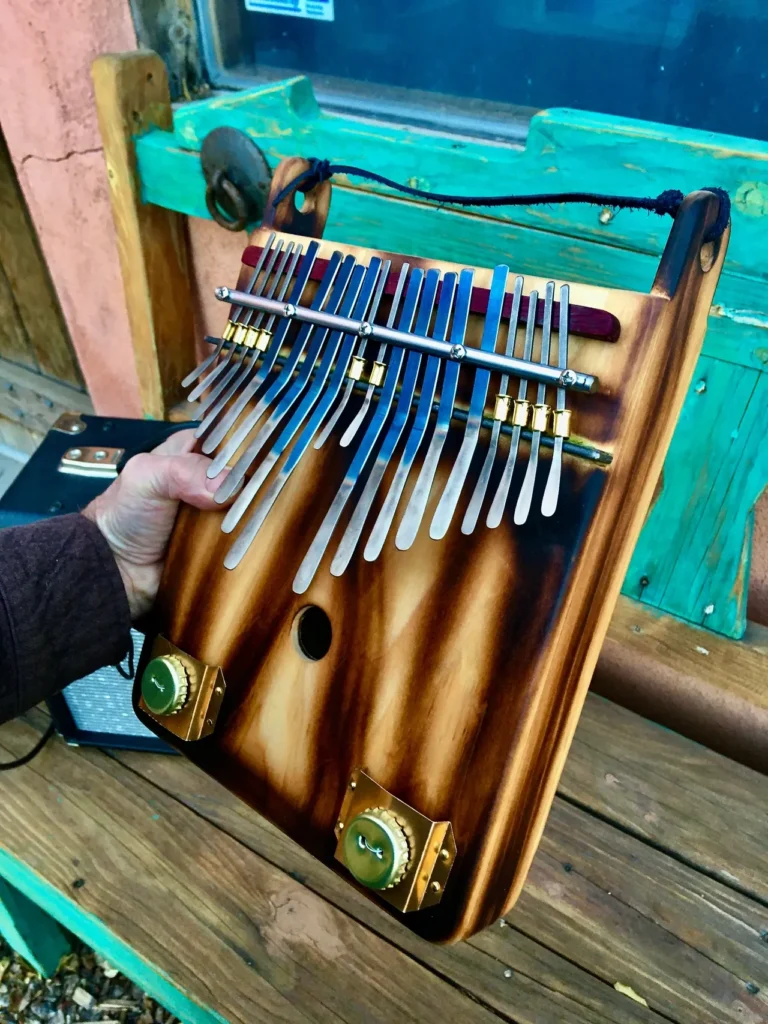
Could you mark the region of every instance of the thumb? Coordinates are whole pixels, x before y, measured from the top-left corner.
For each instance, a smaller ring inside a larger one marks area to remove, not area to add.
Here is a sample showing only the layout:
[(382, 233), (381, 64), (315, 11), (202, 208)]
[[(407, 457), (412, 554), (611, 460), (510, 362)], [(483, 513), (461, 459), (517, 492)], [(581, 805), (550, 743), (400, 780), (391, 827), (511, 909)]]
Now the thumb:
[(174, 503), (180, 500), (203, 511), (221, 507), (214, 500), (214, 494), (230, 471), (226, 468), (215, 478), (209, 480), (206, 474), (212, 460), (202, 454), (194, 453), (166, 455), (155, 452), (135, 456), (126, 465), (121, 475), (125, 484), (129, 484), (134, 496), (154, 501), (166, 501)]

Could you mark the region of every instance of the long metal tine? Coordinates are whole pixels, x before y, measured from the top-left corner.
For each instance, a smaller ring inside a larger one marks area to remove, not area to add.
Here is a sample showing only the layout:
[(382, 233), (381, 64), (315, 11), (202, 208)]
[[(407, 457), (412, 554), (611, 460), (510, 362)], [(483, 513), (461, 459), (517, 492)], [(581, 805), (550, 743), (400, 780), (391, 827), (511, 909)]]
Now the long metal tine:
[[(476, 369), (470, 401), (469, 412), (461, 447), (438, 505), (430, 527), (430, 538), (439, 540), (447, 533), (465, 481), (468, 473), (479, 436), (491, 372), (484, 369)], [(509, 272), (507, 266), (501, 265), (494, 269), (480, 349), (494, 352), (499, 328), (507, 279)]]
[[(241, 367), (250, 349), (244, 345), (238, 347), (233, 344), (232, 349), (238, 348), (239, 350), (231, 360), (232, 364), (223, 378), (203, 399), (201, 403), (200, 413), (203, 417), (225, 389), (232, 378)], [(283, 239), (280, 239), (270, 255), (269, 260), (265, 268), (261, 292), (265, 291), (276, 262), (282, 251), (284, 243)], [(241, 322), (245, 326), (250, 326), (252, 317), (254, 311), (250, 308)], [(268, 293), (268, 297), (272, 297), (281, 267), (280, 267), (274, 280), (273, 285)], [(264, 315), (260, 313), (257, 317), (254, 326), (258, 326)]]
[[(331, 574), (338, 576), (343, 574), (355, 551), (373, 501), (405, 427), (412, 405), (418, 373), (422, 359), (421, 353), (412, 350), (407, 357), (403, 379), (394, 414), (354, 511), (340, 542), (331, 566)], [(417, 334), (428, 335), (440, 277), (439, 269), (430, 269), (426, 275), (415, 328)]]
[[(369, 383), (361, 406), (357, 413), (346, 429), (340, 440), (340, 445), (345, 448), (351, 443), (364, 420), (369, 409), (376, 386), (376, 383)], [(390, 328), (394, 326), (396, 314), (400, 304), (403, 290), (410, 268), (409, 263), (402, 263), (386, 326)], [(376, 362), (382, 366), (386, 352), (387, 344), (381, 344), (377, 353)]]
[[(204, 392), (222, 373), (232, 358), (236, 346), (233, 342), (229, 348), (226, 355), (203, 380), (199, 382), (187, 397), (188, 402), (196, 401)], [(274, 231), (270, 236), (268, 242), (263, 248), (249, 283), (248, 291), (257, 293), (261, 290), (256, 285), (261, 277), (261, 289), (266, 283), (266, 276), (260, 277), (265, 263), (273, 251), (273, 245), (275, 237)], [(243, 306), (237, 306), (238, 318), (243, 313)], [(220, 345), (218, 351), (222, 350)]]
[[(393, 349), (383, 386), (376, 409), (335, 497), (299, 568), (293, 583), (293, 592), (304, 593), (309, 586), (324, 555), (328, 544), (351, 493), (365, 466), (387, 418), (399, 380), (405, 350), (399, 347)], [(399, 327), (406, 331), (410, 329), (419, 299), (424, 273), (421, 269), (415, 269), (412, 274), (399, 320)]]
[[(249, 418), (255, 424), (276, 400), (280, 400), (216, 492), (216, 500), (222, 502), (235, 492), (264, 445), (276, 428), (286, 417), (300, 397), (314, 370), (326, 340), (330, 337), (329, 345), (341, 337), (340, 332), (317, 328), (307, 336), (306, 354), (298, 372), (293, 379), (300, 353), (295, 346), (276, 380), (271, 383)], [(365, 267), (355, 265), (354, 256), (347, 256), (342, 264), (328, 303), (328, 311), (346, 316), (352, 311), (365, 273)], [(243, 503), (247, 494), (256, 494), (252, 487), (254, 476), (248, 483), (236, 507), (230, 509), (227, 521), (233, 525), (238, 521), (250, 502)], [(223, 532), (229, 532), (230, 526)]]
[[(421, 469), (395, 538), (396, 548), (406, 550), (412, 546), (419, 529), (427, 504), (442, 450), (448, 433), (453, 412), (460, 367), (460, 363), (451, 361), (446, 364), (443, 382), (434, 431)], [(474, 276), (473, 271), (466, 269), (461, 272), (450, 340), (452, 344), (463, 345), (470, 307)]]
[[(562, 466), (562, 459), (564, 436), (558, 433), (556, 428), (550, 469), (543, 497), (541, 510), (543, 515), (547, 517), (552, 516), (556, 510), (559, 494)], [(560, 286), (560, 300), (558, 342), (558, 367), (567, 368), (569, 323), (569, 285), (565, 284)], [(566, 408), (566, 390), (559, 387), (556, 392), (556, 412), (563, 414)]]
[[(523, 525), (527, 520), (530, 510), (538, 464), (541, 435), (541, 429), (535, 429), (536, 421), (536, 408), (534, 414), (532, 434), (528, 465), (514, 513), (514, 524)], [(548, 365), (550, 361), (550, 349), (554, 294), (554, 282), (550, 281), (546, 284), (540, 360), (542, 365)], [(542, 406), (546, 398), (546, 384), (539, 383), (537, 393), (537, 406)]]
[[(221, 351), (225, 339), (221, 337), (214, 352), (203, 360), (181, 381), (181, 386), (186, 388), (195, 382), (217, 358)], [(272, 231), (264, 247), (246, 288), (247, 292), (252, 292), (264, 261), (268, 250), (272, 247), (276, 234)], [(236, 323), (244, 308), (238, 305), (234, 307), (230, 314), (229, 321)]]
[[(234, 380), (231, 385), (205, 417), (194, 435), (199, 438), (205, 435), (229, 400), (241, 388), (256, 365), (261, 354), (259, 348), (253, 347), (248, 353), (250, 357), (248, 361), (244, 359), (241, 371)], [(294, 274), (297, 262), (303, 248), (300, 244), (294, 249), (294, 244), (291, 240), (285, 251), (275, 275), (270, 297), (274, 294), (276, 286), (280, 284), (278, 299), (282, 299)], [(290, 256), (290, 261), (287, 269), (283, 275), (284, 266)], [(258, 327), (261, 321), (261, 314), (253, 326)], [(274, 314), (269, 320), (274, 321)]]
[[(393, 480), (364, 550), (364, 559), (374, 561), (380, 553), (386, 540), (409, 474), (425, 434), (434, 399), (439, 374), (443, 360), (435, 356), (428, 356), (415, 417)], [(447, 273), (443, 278), (436, 319), (432, 336), (441, 341), (447, 336), (449, 323), (455, 297), (458, 277), (455, 273)]]
[[(462, 522), (461, 531), (466, 535), (471, 535), (477, 524), (490, 479), (498, 448), (499, 439), (503, 420), (495, 412), (493, 425), (487, 453), (471, 499)], [(509, 322), (505, 350), (506, 356), (513, 356), (521, 302), (523, 283), (523, 276), (518, 276), (515, 281), (512, 305)], [(498, 399), (502, 400), (502, 411), (509, 405), (508, 394), (509, 374), (501, 374)]]
[[(319, 450), (332, 432), (347, 405), (354, 388), (355, 381), (352, 377), (348, 377), (342, 398), (336, 406), (316, 440), (313, 448)], [(377, 290), (372, 303), (372, 310), (377, 311), (388, 279), (389, 269), (387, 273), (380, 276), (377, 286)], [(366, 337), (361, 337), (354, 355), (359, 358), (363, 357), (366, 344)], [(387, 269), (391, 266), (391, 261), (386, 262)]]
[[(306, 450), (334, 399), (338, 396), (353, 349), (355, 335), (334, 332), (312, 381), (312, 385), (266, 458), (251, 479), (222, 524), (225, 533), (231, 530), (311, 411), (308, 422), (281, 470), (267, 490), (226, 559), (225, 566), (232, 567), (238, 563), (258, 532), (291, 473)], [(382, 268), (381, 259), (375, 256), (365, 272), (365, 277), (354, 306), (354, 314), (365, 317), (370, 303), (372, 317), (376, 314), (376, 308), (371, 301), (378, 276)], [(336, 363), (329, 385), (324, 388), (335, 359)], [(387, 261), (385, 274), (391, 265)], [(358, 266), (356, 273), (364, 269)]]
[[(209, 478), (217, 475), (237, 450), (247, 434), (239, 428), (236, 435), (232, 437), (227, 436), (248, 404), (259, 392), (269, 377), (291, 324), (289, 318), (281, 320), (271, 338), (258, 371), (251, 381), (242, 390), (218, 425), (203, 443), (203, 451), (208, 454), (215, 452), (221, 442), (225, 442), (218, 451), (208, 471)], [(309, 279), (320, 243), (312, 241), (303, 259), (289, 299), (289, 303), (298, 303)], [(319, 309), (327, 296), (342, 260), (342, 254), (336, 251), (330, 259), (322, 280), (318, 286), (313, 302)], [(293, 345), (298, 345), (308, 325), (304, 324), (299, 330)]]
[[(503, 472), (486, 519), (486, 525), (490, 528), (497, 528), (502, 520), (517, 459), (523, 419), (527, 423), (528, 412), (527, 394), (528, 382), (526, 378), (521, 378), (519, 384), (509, 448)], [(538, 291), (532, 290), (529, 296), (528, 312), (527, 316), (523, 358), (529, 361), (532, 357), (539, 297)], [(522, 422), (515, 422), (516, 418), (521, 419), (517, 409), (522, 409)]]

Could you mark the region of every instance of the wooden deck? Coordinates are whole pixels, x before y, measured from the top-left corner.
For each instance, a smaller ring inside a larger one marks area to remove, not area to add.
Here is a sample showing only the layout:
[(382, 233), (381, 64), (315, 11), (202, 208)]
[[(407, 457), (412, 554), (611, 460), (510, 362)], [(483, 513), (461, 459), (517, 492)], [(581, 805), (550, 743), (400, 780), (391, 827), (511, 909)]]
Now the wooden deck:
[[(3, 776), (0, 809), (0, 874), (130, 974), (185, 1021), (323, 1021), (373, 1022), (426, 1021), (550, 1024), (666, 1022), (685, 1024), (759, 1024), (768, 1020), (768, 787), (763, 776), (593, 695), (589, 697), (554, 808), (524, 893), (512, 914), (470, 942), (453, 947), (435, 947), (418, 940), (182, 758), (68, 749), (57, 739), (31, 765)], [(16, 757), (28, 749), (44, 723), (40, 713), (0, 728), (0, 758)]]

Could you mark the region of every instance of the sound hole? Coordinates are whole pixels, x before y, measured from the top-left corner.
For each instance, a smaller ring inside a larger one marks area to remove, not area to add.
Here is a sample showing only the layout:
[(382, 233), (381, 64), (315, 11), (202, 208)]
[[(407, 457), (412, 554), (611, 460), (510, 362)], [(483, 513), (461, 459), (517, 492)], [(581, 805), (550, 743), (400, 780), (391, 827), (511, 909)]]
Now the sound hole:
[(329, 617), (322, 609), (316, 606), (308, 606), (300, 611), (294, 621), (294, 626), (296, 642), (301, 653), (308, 659), (314, 661), (320, 660), (327, 654), (332, 642), (332, 629)]

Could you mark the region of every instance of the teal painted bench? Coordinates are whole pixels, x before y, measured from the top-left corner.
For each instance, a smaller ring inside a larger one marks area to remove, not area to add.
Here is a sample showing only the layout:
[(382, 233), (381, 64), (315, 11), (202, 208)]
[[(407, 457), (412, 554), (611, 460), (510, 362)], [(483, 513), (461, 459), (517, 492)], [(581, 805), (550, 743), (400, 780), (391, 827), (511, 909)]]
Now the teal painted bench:
[[(172, 131), (148, 130), (134, 140), (142, 201), (195, 217), (208, 218), (199, 152), (207, 133), (222, 125), (237, 127), (256, 141), (273, 166), (285, 156), (316, 156), (364, 166), (421, 189), (468, 194), (585, 190), (632, 195), (654, 195), (669, 187), (687, 191), (714, 184), (727, 188), (733, 199), (731, 242), (698, 369), (665, 465), (662, 488), (637, 547), (623, 592), (646, 604), (734, 638), (744, 634), (754, 506), (768, 479), (768, 448), (762, 443), (768, 421), (768, 243), (765, 238), (768, 209), (768, 143), (565, 109), (542, 111), (532, 118), (525, 148), (471, 141), (322, 112), (305, 77), (297, 77), (258, 88), (185, 104), (174, 110)], [(506, 261), (515, 271), (647, 291), (669, 229), (669, 221), (649, 214), (571, 206), (469, 212), (400, 198), (377, 184), (337, 179), (326, 236), (361, 245), (489, 266)]]

